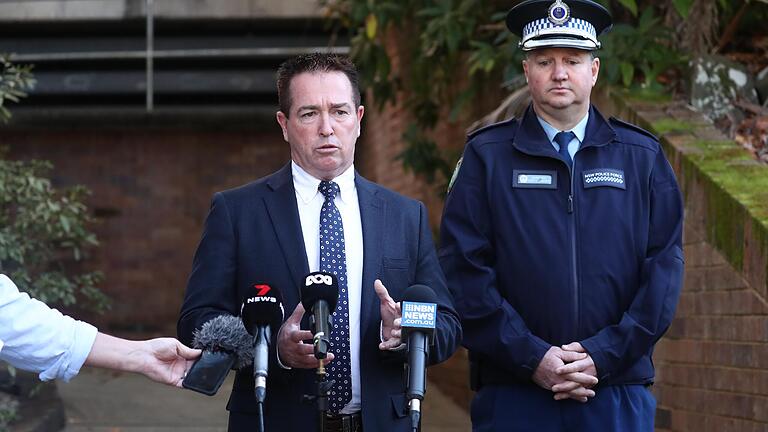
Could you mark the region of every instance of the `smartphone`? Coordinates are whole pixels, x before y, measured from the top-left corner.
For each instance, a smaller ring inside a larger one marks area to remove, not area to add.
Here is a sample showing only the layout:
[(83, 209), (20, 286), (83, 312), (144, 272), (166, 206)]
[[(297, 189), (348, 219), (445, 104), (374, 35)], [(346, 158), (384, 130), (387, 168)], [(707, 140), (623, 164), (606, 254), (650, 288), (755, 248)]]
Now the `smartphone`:
[(211, 396), (215, 394), (221, 386), (226, 377), (236, 361), (235, 355), (221, 351), (217, 352), (209, 351), (203, 351), (201, 357), (192, 365), (182, 383), (182, 387)]

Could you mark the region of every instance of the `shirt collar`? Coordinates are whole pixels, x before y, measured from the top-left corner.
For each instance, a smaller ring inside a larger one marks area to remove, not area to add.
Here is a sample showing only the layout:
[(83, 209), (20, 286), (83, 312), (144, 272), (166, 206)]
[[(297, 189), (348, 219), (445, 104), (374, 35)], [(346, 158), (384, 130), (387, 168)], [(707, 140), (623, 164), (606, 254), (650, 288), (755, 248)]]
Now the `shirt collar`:
[[(581, 143), (583, 143), (585, 137), (586, 129), (589, 117), (589, 110), (585, 115), (571, 130), (579, 141)], [(554, 138), (556, 134), (561, 131), (556, 128), (537, 115), (537, 118), (547, 136), (551, 143), (554, 143)]]
[[(310, 174), (292, 160), (291, 165), (294, 187), (299, 197), (304, 204), (308, 204), (319, 193), (318, 188), (321, 181)], [(351, 194), (356, 194), (354, 165), (351, 165), (347, 170), (332, 180), (338, 184), (340, 189), (340, 193), (339, 198), (346, 203), (351, 203)]]

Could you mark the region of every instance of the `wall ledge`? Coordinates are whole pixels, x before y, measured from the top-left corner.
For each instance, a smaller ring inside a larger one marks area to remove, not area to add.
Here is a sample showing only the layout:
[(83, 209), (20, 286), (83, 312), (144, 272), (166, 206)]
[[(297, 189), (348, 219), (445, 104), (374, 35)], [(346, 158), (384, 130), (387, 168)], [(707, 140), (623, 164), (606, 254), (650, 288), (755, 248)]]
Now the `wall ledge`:
[(686, 224), (693, 223), (703, 228), (704, 238), (717, 249), (763, 299), (768, 298), (768, 166), (757, 161), (745, 150), (717, 130), (710, 120), (684, 103), (676, 101), (652, 102), (635, 99), (623, 90), (605, 89), (594, 101), (605, 115), (613, 115), (638, 125), (656, 135), (677, 175), (684, 196), (686, 211)]

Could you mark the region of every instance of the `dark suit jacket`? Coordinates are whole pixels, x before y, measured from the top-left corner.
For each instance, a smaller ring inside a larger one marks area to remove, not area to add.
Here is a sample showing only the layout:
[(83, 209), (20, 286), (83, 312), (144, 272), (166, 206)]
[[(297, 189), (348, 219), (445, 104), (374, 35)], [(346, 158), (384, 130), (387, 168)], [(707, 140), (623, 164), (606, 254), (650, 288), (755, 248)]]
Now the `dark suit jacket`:
[[(275, 173), (238, 188), (215, 194), (194, 262), (178, 324), (178, 336), (184, 343), (191, 344), (193, 331), (215, 316), (223, 314), (239, 315), (242, 298), (252, 293), (254, 283), (266, 283), (281, 291), (287, 317), (300, 301), (300, 287), (308, 270), (290, 164)], [(417, 283), (429, 286), (436, 292), (439, 304), (436, 336), (430, 363), (444, 361), (455, 351), (461, 338), (461, 327), (436, 256), (425, 207), (419, 202), (399, 195), (356, 175), (355, 182), (358, 194), (363, 232), (364, 257), (361, 304), (360, 357), (362, 413), (365, 432), (408, 430), (407, 412), (403, 374), (404, 353), (382, 352), (378, 347), (380, 340), (380, 303), (373, 287), (374, 279), (380, 279), (397, 302), (407, 287)], [(282, 369), (276, 362), (275, 349), (272, 345), (265, 405), (265, 426), (267, 431), (304, 431), (316, 428), (316, 406), (300, 402), (302, 395), (314, 393), (314, 370)], [(253, 431), (256, 409), (252, 369), (237, 372), (228, 408), (233, 413), (250, 414), (254, 417), (231, 416), (230, 430)]]

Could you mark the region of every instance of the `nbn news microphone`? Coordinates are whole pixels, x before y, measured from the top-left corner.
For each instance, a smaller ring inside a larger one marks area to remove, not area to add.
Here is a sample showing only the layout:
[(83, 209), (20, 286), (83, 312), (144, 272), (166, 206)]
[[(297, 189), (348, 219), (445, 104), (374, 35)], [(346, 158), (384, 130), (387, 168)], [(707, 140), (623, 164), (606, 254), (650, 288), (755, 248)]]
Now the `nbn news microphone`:
[(265, 284), (256, 284), (252, 295), (244, 299), (241, 308), (241, 316), (244, 327), (253, 338), (253, 368), (255, 387), (255, 395), (258, 403), (263, 403), (266, 395), (266, 381), (268, 374), (269, 348), (272, 338), (272, 334), (278, 330), (284, 319), (284, 311), (280, 291)]
[(426, 391), (426, 367), (428, 362), (430, 345), (434, 345), (434, 335), (437, 317), (437, 298), (435, 292), (426, 285), (413, 285), (405, 290), (401, 305), (401, 325), (403, 336), (407, 341), (408, 358), (406, 395), (408, 402), (412, 430), (418, 430), (421, 416), (421, 403)]

